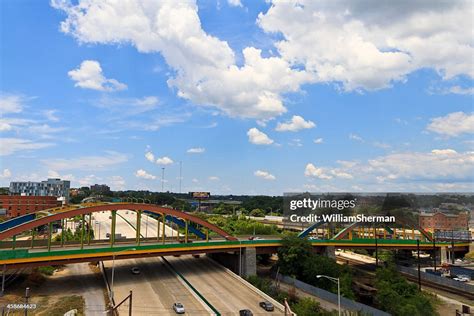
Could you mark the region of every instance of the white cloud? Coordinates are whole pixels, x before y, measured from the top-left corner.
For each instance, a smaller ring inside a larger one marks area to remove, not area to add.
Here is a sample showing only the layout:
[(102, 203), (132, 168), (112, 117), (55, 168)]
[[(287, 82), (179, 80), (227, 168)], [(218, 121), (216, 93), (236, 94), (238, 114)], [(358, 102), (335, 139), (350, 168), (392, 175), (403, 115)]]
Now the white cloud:
[(346, 172), (342, 171), (339, 169), (333, 169), (329, 172), (336, 177), (346, 179), (353, 179), (353, 176), (350, 174)]
[(295, 114), (290, 121), (283, 123), (278, 123), (276, 128), (274, 130), (282, 132), (286, 131), (290, 131), (295, 132), (304, 129), (310, 129), (315, 127), (316, 125), (314, 122), (310, 121), (305, 121), (303, 117), (296, 115)]
[(462, 134), (470, 134), (474, 133), (474, 113), (469, 114), (462, 112), (454, 112), (445, 116), (433, 118), (426, 128), (429, 131), (437, 133), (446, 136), (450, 137), (454, 137), (458, 136)]
[(151, 162), (155, 162), (155, 157), (153, 153), (148, 151), (148, 152), (145, 153), (145, 156), (147, 160)]
[(212, 181), (218, 181), (221, 179), (219, 177), (215, 176), (210, 176), (208, 179)]
[(0, 97), (0, 114), (3, 115), (9, 113), (18, 113), (22, 112), (23, 108), (23, 97), (18, 95), (6, 94), (1, 94)]
[(23, 151), (28, 151), (40, 149), (50, 147), (55, 145), (54, 143), (42, 142), (33, 141), (28, 139), (16, 138), (0, 138), (0, 144), (1, 142), (0, 151), (0, 156), (5, 156), (10, 155), (16, 152)]
[(0, 131), (8, 131), (20, 128), (24, 128), (24, 126), (30, 126), (35, 123), (35, 121), (28, 119), (13, 118), (7, 117), (0, 117)]
[(252, 128), (248, 130), (247, 135), (250, 143), (258, 145), (269, 145), (275, 142), (271, 139), (264, 133), (260, 131), (256, 128)]
[(243, 7), (243, 6), (241, 2), (241, 0), (227, 0), (227, 1), (230, 6), (237, 7)]
[(141, 169), (140, 169), (135, 172), (135, 176), (138, 178), (140, 178), (152, 180), (156, 179), (156, 176), (153, 175), (148, 173), (145, 170)]
[(168, 165), (173, 163), (173, 160), (170, 158), (166, 156), (159, 158), (157, 158), (156, 163), (160, 165)]
[(474, 173), (474, 152), (469, 152), (459, 153), (451, 149), (439, 149), (427, 153), (417, 152), (395, 153), (369, 160), (367, 166), (360, 171), (364, 172), (366, 171), (380, 176), (384, 179), (393, 180), (397, 179), (414, 180), (438, 180), (442, 179), (449, 180), (463, 180), (471, 178)]
[(103, 75), (101, 66), (99, 62), (94, 60), (85, 60), (81, 63), (80, 68), (69, 71), (68, 74), (71, 79), (76, 82), (75, 86), (80, 88), (96, 90), (109, 92), (123, 90), (128, 86), (114, 79), (108, 79)]
[(205, 148), (199, 147), (195, 147), (197, 148), (191, 148), (187, 150), (187, 153), (191, 153), (196, 154), (204, 153), (205, 152)]
[(135, 115), (156, 109), (159, 103), (159, 99), (155, 96), (145, 96), (141, 98), (132, 98), (114, 97), (107, 95), (101, 97), (98, 101), (93, 104), (100, 108), (105, 108), (109, 110), (113, 111), (127, 117), (127, 118), (131, 115)]
[(349, 139), (361, 142), (364, 142), (364, 139), (360, 136), (356, 134), (352, 133), (349, 134)]
[(60, 120), (58, 116), (56, 115), (57, 111), (58, 110), (46, 110), (42, 112), (46, 119), (52, 122), (58, 122)]
[(112, 190), (124, 190), (126, 187), (126, 182), (124, 178), (120, 176), (112, 176), (107, 180)]
[(384, 149), (388, 149), (392, 147), (389, 144), (381, 142), (376, 142), (378, 141), (374, 142), (373, 141), (373, 146), (379, 148)]
[(2, 173), (0, 174), (0, 178), (6, 179), (4, 178), (10, 178), (12, 175), (11, 171), (8, 169), (3, 169)]
[(460, 86), (453, 86), (448, 89), (448, 92), (454, 94), (469, 95), (473, 95), (474, 93), (474, 87), (464, 88)]
[(84, 156), (75, 158), (65, 159), (60, 158), (46, 159), (42, 160), (43, 164), (48, 167), (52, 170), (62, 171), (63, 170), (82, 170), (86, 171), (93, 170), (100, 170), (108, 168), (128, 161), (127, 155), (117, 152), (109, 151), (103, 156)]
[(195, 178), (193, 178), (192, 181), (194, 183), (199, 183), (199, 180)]
[(345, 90), (373, 90), (388, 87), (395, 81), (405, 81), (408, 74), (419, 69), (426, 68), (435, 69), (445, 80), (460, 75), (474, 76), (474, 70), (472, 66), (473, 44), (472, 34), (464, 31), (472, 29), (472, 2), (467, 0), (463, 1), (425, 1), (421, 0), (408, 2), (378, 1), (328, 1), (300, 0), (296, 2), (275, 0), (267, 13), (260, 13), (257, 22), (264, 31), (281, 34), (283, 38), (275, 45), (283, 59), (291, 64), (299, 64), (319, 82), (340, 82)]
[[(190, 100), (195, 104), (214, 107), (227, 115), (258, 119), (271, 118), (286, 112), (282, 96), (286, 93), (299, 91), (300, 85), (311, 81), (313, 76), (304, 71), (291, 67), (290, 63), (279, 57), (262, 57), (261, 50), (251, 47), (243, 48), (243, 62), (241, 66), (237, 65), (234, 51), (229, 47), (228, 43), (206, 33), (202, 28), (196, 3), (192, 1), (100, 1), (84, 1), (75, 6), (66, 1), (52, 0), (52, 6), (65, 12), (68, 16), (61, 24), (61, 30), (77, 39), (81, 43), (128, 45), (134, 45), (138, 51), (143, 53), (160, 52), (168, 65), (172, 68), (174, 76), (168, 80), (168, 85), (176, 89), (179, 97)], [(102, 87), (93, 81), (87, 85), (97, 88)]]
[(316, 140), (315, 138), (313, 142), (316, 144), (320, 144), (323, 143), (323, 138), (317, 138)]
[(257, 169), (254, 173), (255, 176), (258, 177), (262, 178), (266, 180), (275, 180), (276, 178), (275, 176), (266, 171), (258, 170)]
[(312, 163), (308, 163), (306, 166), (304, 174), (307, 177), (311, 177), (316, 178), (323, 179), (327, 180), (332, 178), (332, 176), (327, 174), (323, 168), (318, 168), (314, 165)]

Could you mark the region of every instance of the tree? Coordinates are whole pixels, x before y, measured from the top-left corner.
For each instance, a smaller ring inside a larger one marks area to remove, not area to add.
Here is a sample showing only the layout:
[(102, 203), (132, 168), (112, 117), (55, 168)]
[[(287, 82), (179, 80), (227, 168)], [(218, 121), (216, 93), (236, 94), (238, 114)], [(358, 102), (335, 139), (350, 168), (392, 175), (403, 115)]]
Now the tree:
[(256, 208), (257, 209), (253, 209), (250, 213), (250, 216), (259, 217), (263, 217), (265, 216), (265, 212), (260, 209)]
[(398, 272), (395, 267), (395, 265), (390, 263), (386, 268), (377, 269), (375, 286), (377, 289), (377, 293), (375, 297), (375, 301), (378, 307), (390, 313), (395, 316), (409, 315), (414, 316), (425, 316), (438, 315), (435, 308), (435, 301), (429, 294), (419, 291), (416, 285), (408, 282)]
[(308, 240), (306, 239), (299, 238), (295, 235), (291, 235), (283, 238), (281, 242), (282, 244), (278, 251), (278, 264), (280, 268), (280, 272), (283, 274), (298, 278), (302, 275), (305, 268), (304, 266), (306, 259), (310, 257), (312, 253), (312, 247)]

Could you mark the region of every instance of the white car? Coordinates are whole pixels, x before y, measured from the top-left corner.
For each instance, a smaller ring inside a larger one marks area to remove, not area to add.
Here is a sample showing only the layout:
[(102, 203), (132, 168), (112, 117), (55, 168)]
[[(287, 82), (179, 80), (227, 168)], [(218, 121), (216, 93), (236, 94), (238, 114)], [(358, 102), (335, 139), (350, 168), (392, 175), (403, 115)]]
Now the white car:
[(174, 303), (173, 306), (173, 311), (174, 309), (175, 313), (180, 314), (184, 314), (185, 312), (185, 310), (183, 304), (179, 303)]
[(459, 276), (455, 278), (452, 279), (460, 282), (466, 282), (470, 281), (469, 278), (463, 277), (459, 277)]

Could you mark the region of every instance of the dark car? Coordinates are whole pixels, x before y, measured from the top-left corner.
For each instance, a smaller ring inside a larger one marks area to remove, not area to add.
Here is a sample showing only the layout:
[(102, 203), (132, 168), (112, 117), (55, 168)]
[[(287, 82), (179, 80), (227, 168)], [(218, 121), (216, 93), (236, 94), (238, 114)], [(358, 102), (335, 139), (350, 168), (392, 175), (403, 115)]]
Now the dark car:
[(239, 311), (239, 316), (253, 316), (253, 313), (248, 309), (244, 309)]
[(267, 301), (263, 301), (259, 303), (259, 306), (265, 310), (268, 311), (273, 311), (274, 309), (274, 308), (273, 304)]

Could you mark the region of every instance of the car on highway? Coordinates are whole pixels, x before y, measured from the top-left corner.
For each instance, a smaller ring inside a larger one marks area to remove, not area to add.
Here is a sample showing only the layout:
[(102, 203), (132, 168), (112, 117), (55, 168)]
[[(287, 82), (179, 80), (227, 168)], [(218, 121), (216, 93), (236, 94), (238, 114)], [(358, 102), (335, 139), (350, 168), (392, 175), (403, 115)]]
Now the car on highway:
[(244, 309), (239, 311), (239, 316), (253, 316), (253, 314), (251, 310), (248, 309)]
[(266, 311), (273, 311), (274, 309), (274, 307), (272, 303), (268, 301), (263, 301), (259, 303), (259, 306), (265, 310)]
[(132, 267), (130, 271), (131, 271), (132, 274), (136, 275), (140, 274), (140, 269), (137, 267)]
[(173, 311), (174, 309), (175, 313), (180, 314), (184, 314), (185, 312), (184, 305), (180, 303), (174, 303), (173, 306)]
[(110, 233), (106, 233), (106, 238), (110, 238)]
[(469, 282), (470, 280), (471, 279), (467, 276), (461, 275), (459, 275), (456, 277), (452, 279), (460, 282)]
[(251, 236), (247, 239), (252, 240), (265, 240), (263, 238), (256, 236)]
[(312, 241), (316, 240), (320, 240), (316, 237), (310, 236), (312, 237), (308, 237), (308, 240)]

